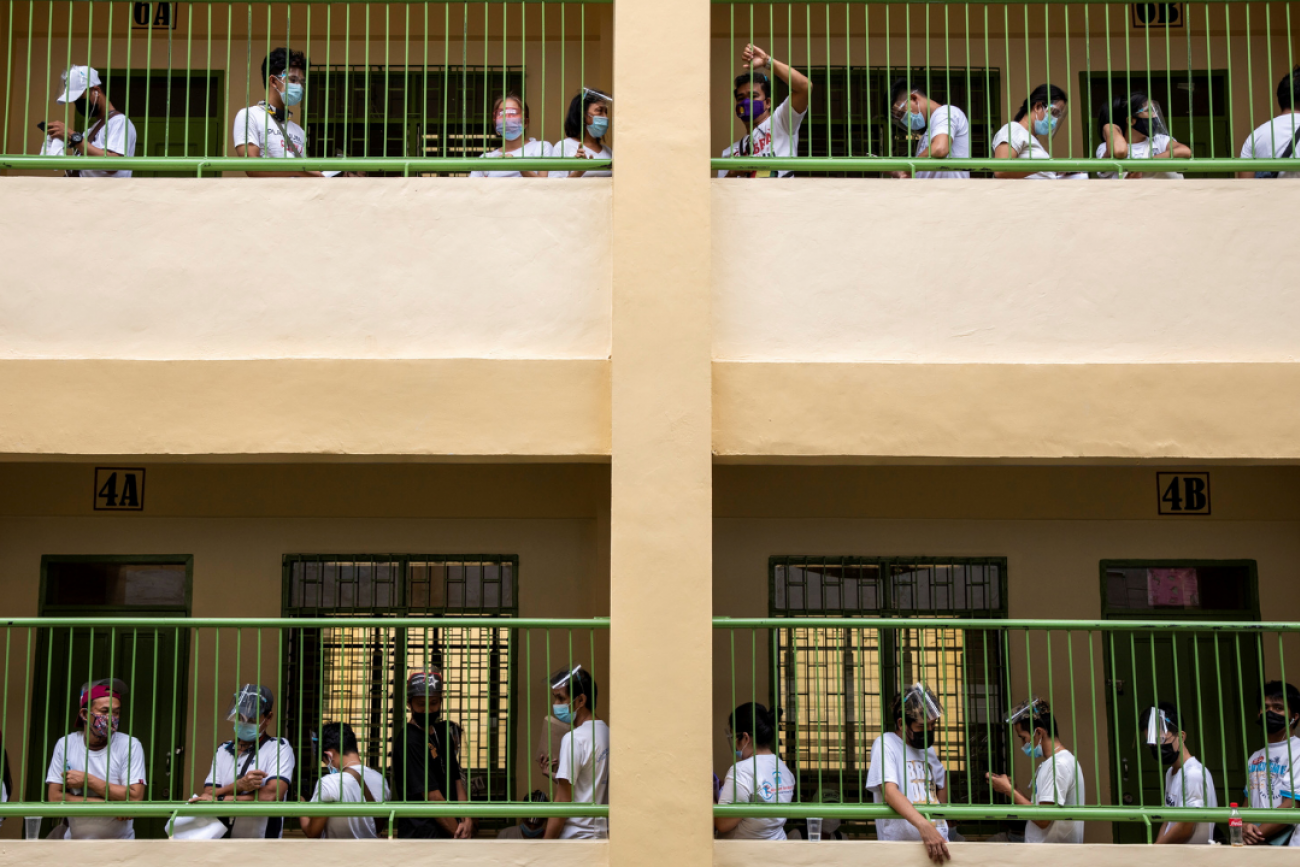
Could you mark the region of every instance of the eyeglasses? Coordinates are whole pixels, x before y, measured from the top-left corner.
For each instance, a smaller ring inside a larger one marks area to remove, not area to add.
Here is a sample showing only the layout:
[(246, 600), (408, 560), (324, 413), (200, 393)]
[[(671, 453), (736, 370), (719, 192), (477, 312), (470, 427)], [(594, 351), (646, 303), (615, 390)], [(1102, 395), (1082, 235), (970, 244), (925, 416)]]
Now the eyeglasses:
[(502, 109), (497, 112), (496, 119), (521, 119), (523, 113), (517, 109), (510, 108), (508, 109)]

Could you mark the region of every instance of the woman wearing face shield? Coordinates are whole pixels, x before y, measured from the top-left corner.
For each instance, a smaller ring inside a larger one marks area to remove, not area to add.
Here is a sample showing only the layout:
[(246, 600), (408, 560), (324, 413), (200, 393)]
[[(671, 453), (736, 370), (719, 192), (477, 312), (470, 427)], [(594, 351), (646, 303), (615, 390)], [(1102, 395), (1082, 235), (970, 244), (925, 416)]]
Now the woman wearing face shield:
[[(1007, 776), (991, 773), (987, 775), (992, 788), (998, 793), (1011, 797), (1016, 805), (1080, 806), (1086, 798), (1082, 771), (1076, 759), (1063, 743), (1047, 702), (1032, 698), (1016, 708), (1007, 719), (1026, 756), (1032, 761), (1039, 761), (1028, 798), (1016, 790)], [(1034, 820), (1025, 822), (1025, 843), (1083, 843), (1084, 822), (1071, 820)]]
[(913, 806), (947, 803), (946, 772), (935, 747), (943, 710), (936, 695), (918, 682), (893, 701), (891, 708), (895, 731), (887, 731), (873, 741), (866, 789), (871, 792), (875, 803), (887, 803), (902, 819), (876, 819), (877, 836), (880, 841), (921, 841), (925, 846), (929, 857), (937, 864), (950, 858), (948, 847), (949, 833), (946, 820), (930, 821)]
[[(612, 150), (605, 141), (609, 128), (612, 97), (600, 91), (584, 87), (571, 101), (564, 123), (566, 137), (552, 148), (556, 157), (578, 157), (590, 159), (612, 159)], [(607, 177), (613, 176), (610, 169), (598, 170), (556, 171), (548, 173), (551, 178)]]
[[(738, 706), (728, 718), (726, 736), (734, 752), (735, 763), (728, 771), (718, 793), (717, 804), (750, 803), (790, 803), (793, 799), (796, 777), (775, 753), (776, 723), (773, 712), (762, 705), (751, 702)], [(754, 839), (785, 840), (784, 818), (732, 817), (715, 817), (714, 824), (719, 836), (726, 839)]]
[[(1117, 97), (1109, 108), (1104, 107), (1098, 116), (1103, 142), (1097, 146), (1096, 155), (1099, 159), (1131, 159), (1190, 158), (1192, 154), (1189, 147), (1172, 139), (1164, 122), (1158, 104), (1142, 93), (1135, 92), (1129, 96)], [(1099, 172), (1098, 178), (1157, 179), (1182, 179), (1183, 175), (1176, 172)]]
[[(992, 141), (994, 159), (1049, 159), (1052, 155), (1045, 146), (1061, 129), (1066, 119), (1067, 97), (1065, 91), (1054, 85), (1040, 84), (1022, 104), (1013, 120), (998, 131)], [(1068, 174), (1047, 170), (1031, 171), (994, 171), (994, 177), (1000, 179), (1056, 180), (1066, 178)]]
[[(507, 158), (540, 158), (554, 156), (554, 151), (549, 143), (531, 138), (525, 138), (529, 121), (528, 107), (520, 96), (511, 91), (495, 99), (492, 113), (496, 134), (502, 138), (501, 146), (480, 156), (484, 158), (492, 159)], [(520, 177), (537, 178), (546, 178), (550, 173), (543, 171), (478, 170), (470, 173), (470, 178), (516, 178)]]

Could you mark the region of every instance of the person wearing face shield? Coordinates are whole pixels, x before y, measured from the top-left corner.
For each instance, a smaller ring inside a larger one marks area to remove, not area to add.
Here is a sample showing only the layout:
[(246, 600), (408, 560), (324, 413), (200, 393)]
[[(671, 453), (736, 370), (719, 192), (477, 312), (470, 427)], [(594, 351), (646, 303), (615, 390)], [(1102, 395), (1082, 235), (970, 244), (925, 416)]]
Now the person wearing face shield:
[[(1048, 703), (1033, 697), (1013, 710), (1007, 720), (1021, 744), (1021, 749), (1030, 760), (1039, 762), (1028, 797), (1018, 792), (1006, 775), (989, 773), (987, 777), (994, 791), (1012, 798), (1016, 805), (1080, 806), (1086, 802), (1085, 784), (1081, 768), (1075, 756), (1064, 746)], [(1025, 826), (1025, 843), (1083, 843), (1084, 822), (1072, 820), (1028, 820)]]
[[(726, 729), (726, 738), (734, 753), (735, 762), (726, 774), (718, 793), (717, 804), (750, 803), (789, 803), (793, 801), (796, 777), (774, 751), (776, 743), (776, 721), (773, 712), (762, 705), (751, 702), (739, 706), (729, 716)], [(720, 837), (726, 839), (753, 839), (786, 840), (785, 818), (733, 817), (714, 817), (714, 826)]]
[[(1276, 97), (1280, 112), (1277, 116), (1256, 128), (1244, 143), (1240, 155), (1242, 159), (1300, 159), (1300, 66), (1296, 66), (1293, 70), (1282, 77), (1276, 89)], [(1277, 172), (1238, 172), (1238, 178), (1261, 178), (1300, 179), (1300, 162), (1296, 162), (1296, 170)]]
[[(119, 680), (102, 680), (84, 685), (79, 692), (79, 705), (73, 731), (56, 742), (46, 774), (46, 801), (100, 803), (115, 801), (141, 801), (145, 798), (146, 778), (144, 750), (139, 740), (119, 731), (125, 685)], [(67, 821), (69, 839), (135, 839), (133, 820), (96, 816), (92, 817), (69, 817)]]
[[(1065, 91), (1055, 85), (1040, 84), (1022, 104), (1013, 121), (1000, 129), (992, 140), (993, 156), (998, 159), (1049, 159), (1052, 155), (1044, 143), (1050, 144), (1051, 140), (1061, 129), (1067, 117), (1066, 111), (1068, 98)], [(1000, 179), (1057, 180), (1067, 178), (1066, 174), (1045, 170), (1029, 171), (994, 171), (994, 177)]]
[[(1170, 135), (1161, 113), (1159, 104), (1149, 99), (1145, 94), (1135, 92), (1129, 96), (1117, 97), (1110, 107), (1103, 107), (1099, 115), (1099, 123), (1103, 140), (1096, 150), (1096, 158), (1130, 159), (1191, 158), (1191, 151), (1189, 147), (1174, 140)], [(1142, 171), (1138, 172), (1099, 172), (1098, 177), (1104, 179), (1122, 178), (1133, 179), (1183, 179), (1183, 174), (1175, 172)]]
[[(404, 801), (425, 802), (469, 801), (466, 780), (459, 758), (462, 730), (458, 724), (441, 718), (444, 690), (443, 673), (437, 669), (411, 673), (405, 685), (406, 704), (410, 714), (409, 722), (394, 735), (391, 763), (392, 790)], [(474, 835), (475, 824), (471, 818), (439, 817), (398, 817), (397, 837), (413, 839), (449, 838), (468, 839)]]
[[(1296, 807), (1296, 793), (1300, 780), (1300, 739), (1293, 734), (1300, 721), (1300, 691), (1288, 683), (1273, 681), (1264, 685), (1256, 721), (1263, 731), (1267, 744), (1249, 757), (1247, 769), (1247, 791), (1250, 808), (1292, 809)], [(1246, 845), (1300, 845), (1292, 824), (1274, 823), (1243, 823), (1243, 838)]]
[[(912, 134), (920, 134), (915, 155), (916, 159), (935, 158), (953, 158), (964, 159), (970, 157), (970, 126), (966, 115), (957, 107), (938, 103), (927, 96), (923, 82), (911, 82), (906, 79), (899, 79), (892, 84), (890, 108), (892, 121)], [(916, 179), (969, 179), (969, 171), (937, 171), (916, 171)], [(896, 178), (909, 178), (907, 170), (890, 173)]]
[[(521, 818), (516, 825), (504, 829), (498, 833), (496, 839), (543, 839), (548, 819), (540, 817)], [(526, 803), (549, 803), (548, 795), (540, 790), (534, 790), (526, 799)]]
[[(234, 695), (226, 717), (235, 736), (217, 748), (200, 794), (193, 797), (191, 801), (229, 801), (246, 802), (287, 800), (295, 768), (295, 755), (288, 740), (273, 736), (274, 696), (269, 688), (256, 684), (244, 684)], [(276, 839), (282, 837), (284, 821), (282, 816), (242, 816), (221, 821), (227, 826), (229, 837)]]
[[(497, 97), (493, 106), (492, 113), (496, 134), (502, 138), (502, 144), (494, 150), (481, 154), (481, 158), (493, 159), (510, 158), (545, 158), (557, 155), (549, 143), (526, 136), (530, 120), (528, 106), (518, 94), (511, 91)], [(470, 173), (470, 178), (548, 178), (552, 173), (544, 171), (491, 170), (478, 170)]]
[[(313, 744), (324, 771), (318, 780), (310, 801), (314, 803), (374, 803), (389, 801), (390, 794), (386, 781), (379, 771), (366, 767), (360, 758), (356, 736), (348, 723), (331, 722), (324, 725), (318, 740), (313, 735)], [(336, 817), (316, 816), (299, 818), (301, 830), (308, 838), (347, 839), (375, 839), (385, 830), (370, 816)]]
[[(1153, 765), (1164, 770), (1165, 805), (1172, 808), (1218, 807), (1217, 797), (1212, 776), (1202, 763), (1191, 754), (1187, 747), (1187, 735), (1181, 729), (1179, 712), (1171, 703), (1159, 702), (1157, 706), (1144, 711), (1139, 720), (1139, 745), (1149, 752)], [(1165, 822), (1155, 840), (1155, 844), (1211, 844), (1213, 823)]]
[[(610, 113), (613, 98), (601, 91), (584, 87), (571, 101), (564, 123), (565, 139), (553, 146), (554, 156), (567, 158), (576, 156), (589, 159), (612, 159), (612, 150), (605, 140), (610, 127)], [(555, 171), (548, 174), (552, 178), (611, 177), (613, 172), (608, 169), (591, 171)]]
[[(54, 156), (66, 154), (77, 156), (109, 157), (134, 156), (137, 140), (136, 128), (123, 113), (117, 110), (107, 96), (98, 71), (90, 66), (73, 66), (63, 73), (64, 90), (55, 101), (61, 105), (73, 104), (77, 120), (68, 120), (65, 109), (61, 118), (46, 121), (42, 126), (46, 136), (40, 154)], [(97, 178), (130, 178), (133, 172), (127, 170), (115, 171), (111, 170), (72, 169), (64, 173), (70, 177)]]
[[(236, 114), (232, 127), (233, 142), (236, 154), (241, 157), (281, 159), (304, 158), (306, 149), (306, 134), (302, 127), (292, 119), (293, 107), (301, 104), (305, 96), (307, 60), (302, 52), (279, 46), (263, 60), (262, 69), (266, 98), (254, 105), (242, 109)], [(316, 171), (262, 169), (245, 171), (248, 177), (322, 177), (323, 173)]]
[(949, 830), (946, 820), (930, 820), (915, 809), (915, 805), (931, 805), (947, 803), (946, 770), (938, 756), (936, 746), (943, 709), (936, 695), (922, 684), (916, 683), (891, 702), (891, 716), (895, 730), (884, 732), (872, 742), (866, 789), (871, 792), (875, 803), (887, 803), (902, 819), (876, 819), (877, 838), (882, 841), (921, 841), (925, 846), (929, 857), (937, 864), (949, 859)]
[[(572, 727), (561, 740), (558, 765), (554, 778), (554, 802), (608, 805), (610, 733), (607, 723), (595, 717), (598, 689), (593, 677), (579, 664), (570, 669), (561, 669), (552, 675), (549, 682), (553, 716)], [(602, 839), (608, 837), (608, 820), (603, 817), (553, 817), (548, 820), (545, 835), (547, 839)]]
[[(749, 44), (741, 52), (742, 68), (748, 70), (735, 78), (733, 92), (735, 103), (735, 115), (747, 134), (722, 151), (722, 157), (747, 156), (797, 157), (799, 130), (808, 110), (812, 85), (806, 76), (787, 64), (777, 60), (759, 47)], [(718, 171), (718, 177), (789, 177), (791, 171), (766, 171)], [(790, 93), (773, 111), (771, 79), (773, 75), (788, 83)]]

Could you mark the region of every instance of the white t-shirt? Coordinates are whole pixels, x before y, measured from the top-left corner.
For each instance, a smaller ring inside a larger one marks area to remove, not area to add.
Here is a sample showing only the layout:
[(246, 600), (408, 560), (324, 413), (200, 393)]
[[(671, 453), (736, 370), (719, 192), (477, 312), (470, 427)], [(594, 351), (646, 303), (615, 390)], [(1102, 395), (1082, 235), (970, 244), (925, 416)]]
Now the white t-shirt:
[[(303, 128), (287, 117), (278, 125), (263, 105), (259, 104), (239, 110), (232, 126), (233, 143), (236, 147), (252, 144), (260, 148), (260, 156), (266, 158), (293, 158), (305, 156), (306, 136)], [(291, 146), (287, 147), (281, 125), (287, 134)]]
[[(260, 770), (267, 774), (264, 786), (279, 778), (291, 786), (295, 763), (294, 753), (288, 740), (265, 736), (255, 751), (250, 750), (236, 756), (234, 741), (228, 741), (218, 747), (204, 785), (216, 787), (228, 786), (249, 771)], [(283, 831), (283, 817), (242, 817), (235, 819), (229, 836), (236, 838), (280, 838)]]
[[(1214, 788), (1213, 778), (1203, 764), (1193, 757), (1188, 759), (1176, 773), (1173, 768), (1166, 769), (1165, 794), (1165, 802), (1167, 806), (1175, 808), (1217, 807), (1217, 795)], [(1187, 842), (1191, 844), (1210, 844), (1214, 822), (1198, 823), (1192, 836)]]
[[(1077, 806), (1084, 803), (1086, 795), (1082, 771), (1076, 759), (1068, 750), (1063, 749), (1044, 758), (1038, 767), (1030, 793), (1030, 799), (1033, 804), (1053, 803), (1063, 806)], [(1084, 821), (1057, 820), (1050, 823), (1046, 829), (1041, 829), (1031, 821), (1026, 822), (1025, 843), (1070, 843), (1079, 844), (1083, 843)]]
[[(1300, 130), (1300, 112), (1286, 112), (1256, 128), (1244, 144), (1240, 155), (1242, 159), (1279, 157), (1286, 149)], [(1300, 162), (1297, 170), (1279, 173), (1279, 177), (1286, 179), (1300, 179)], [(1300, 159), (1300, 147), (1292, 147), (1291, 158)]]
[[(1150, 159), (1167, 152), (1172, 142), (1168, 135), (1158, 134), (1139, 142), (1128, 142), (1128, 159)], [(1136, 170), (1141, 174), (1141, 179), (1183, 179), (1183, 174), (1175, 172)], [(1097, 146), (1096, 157), (1100, 159), (1107, 158), (1108, 142), (1103, 142)], [(1118, 177), (1117, 172), (1099, 172), (1098, 177), (1102, 179), (1112, 179)], [(1159, 166), (1157, 162), (1152, 166)]]
[[(566, 138), (552, 147), (552, 155), (559, 157), (574, 157), (578, 152), (579, 141), (571, 138)], [(612, 159), (612, 151), (607, 144), (602, 141), (602, 149), (598, 152), (582, 144), (583, 152), (591, 157), (599, 159)], [(613, 174), (610, 169), (586, 171), (583, 177), (609, 177)], [(554, 171), (549, 173), (549, 177), (569, 179), (569, 171)]]
[[(958, 107), (945, 105), (939, 107), (931, 114), (927, 128), (918, 143), (916, 153), (918, 155), (929, 146), (934, 136), (945, 135), (950, 136), (950, 148), (948, 156), (955, 159), (965, 159), (971, 157), (970, 142), (970, 126), (966, 116)], [(969, 171), (919, 171), (913, 176), (918, 179), (963, 179), (971, 177)]]
[[(521, 149), (504, 154), (500, 148), (494, 150), (481, 155), (482, 158), (497, 159), (550, 157), (555, 155), (552, 147), (549, 143), (530, 138)], [(469, 174), (471, 178), (489, 177), (494, 178), (518, 178), (523, 176), (520, 171), (474, 171)], [(547, 177), (547, 172), (542, 174)]]
[[(752, 135), (748, 134), (723, 150), (722, 157), (749, 156), (797, 157), (798, 153), (798, 139), (800, 126), (807, 113), (807, 109), (801, 113), (793, 112), (788, 96), (764, 121), (753, 128)], [(784, 177), (790, 175), (791, 171), (762, 171), (749, 173), (749, 177)], [(726, 177), (727, 172), (720, 170), (717, 177)]]
[(1300, 738), (1292, 737), (1287, 741), (1267, 746), (1268, 759), (1266, 763), (1264, 748), (1252, 754), (1248, 763), (1248, 778), (1247, 793), (1251, 808), (1278, 808), (1284, 798), (1296, 799), (1296, 781), (1300, 774), (1291, 766), (1292, 759), (1300, 765)]
[[(572, 789), (572, 803), (608, 804), (609, 764), (609, 729), (605, 721), (591, 720), (563, 736), (558, 755), (559, 762), (555, 778), (570, 782)], [(561, 838), (598, 839), (608, 837), (608, 820), (602, 817), (571, 817), (566, 819)]]
[[(872, 745), (866, 788), (871, 792), (875, 803), (885, 803), (884, 783), (893, 782), (913, 804), (939, 804), (938, 790), (945, 788), (946, 772), (933, 747), (923, 752), (908, 745), (895, 733), (889, 732), (875, 739)], [(876, 819), (878, 841), (920, 841), (920, 833), (906, 819)], [(946, 820), (938, 820), (933, 823), (945, 839), (949, 839)]]
[[(738, 803), (792, 803), (795, 790), (795, 776), (780, 758), (770, 753), (738, 761), (728, 771), (722, 784), (718, 799), (719, 805)], [(745, 817), (732, 831), (722, 835), (725, 839), (758, 839), (785, 840), (786, 836), (783, 827), (786, 819)]]
[[(364, 803), (366, 799), (356, 779), (348, 772), (324, 773), (319, 779), (310, 801), (322, 803)], [(372, 817), (329, 817), (321, 837), (329, 839), (368, 839), (377, 837), (375, 822)], [(389, 800), (390, 794), (388, 786), (382, 774), (375, 770), (363, 766), (358, 768), (374, 801), (381, 802)]]
[[(1032, 135), (1018, 122), (1012, 122), (1001, 128), (994, 137), (991, 144), (992, 153), (996, 154), (997, 146), (1005, 143), (1010, 145), (1010, 149), (1016, 158), (1029, 159), (1049, 159), (1051, 154), (1042, 145), (1037, 137)], [(1044, 170), (1030, 175), (1025, 179), (1053, 180), (1060, 179), (1061, 175), (1057, 172)]]
[[(121, 732), (113, 733), (106, 748), (88, 751), (83, 732), (76, 732), (59, 739), (55, 746), (46, 775), (46, 783), (64, 783), (64, 773), (69, 770), (83, 771), (110, 784), (127, 786), (146, 783), (145, 752), (139, 740)], [(70, 839), (134, 839), (133, 820), (121, 821), (111, 817), (72, 817), (67, 820)], [(82, 788), (69, 788), (68, 795), (83, 795)]]
[[(134, 126), (124, 114), (118, 114), (107, 121), (90, 140), (91, 145), (127, 157), (134, 156), (137, 142), (137, 134)], [(130, 170), (112, 171), (81, 169), (78, 176), (85, 178), (129, 178), (133, 175)], [(44, 140), (39, 156), (61, 156), (67, 152), (62, 140), (48, 138)], [(98, 121), (87, 121), (87, 130), (95, 125)], [(76, 169), (75, 164), (71, 164), (68, 169)]]

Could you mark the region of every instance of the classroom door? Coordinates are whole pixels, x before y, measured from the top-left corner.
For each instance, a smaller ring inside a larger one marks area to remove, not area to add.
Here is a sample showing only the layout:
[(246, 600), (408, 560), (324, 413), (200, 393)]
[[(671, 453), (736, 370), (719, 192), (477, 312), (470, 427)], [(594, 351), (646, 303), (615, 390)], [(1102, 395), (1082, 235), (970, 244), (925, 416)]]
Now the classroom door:
[[(1159, 701), (1171, 702), (1180, 710), (1190, 749), (1208, 768), (1221, 806), (1238, 799), (1246, 784), (1246, 760), (1258, 737), (1247, 705), (1254, 702), (1260, 686), (1261, 653), (1255, 636), (1224, 635), (1207, 632), (1155, 633), (1138, 630), (1109, 633), (1104, 637), (1105, 688), (1111, 753), (1111, 802), (1128, 806), (1159, 808), (1164, 802), (1164, 772), (1140, 740), (1139, 716)], [(1254, 569), (1253, 562), (1198, 564), (1174, 563), (1103, 563), (1106, 619), (1243, 621), (1258, 619), (1253, 605)], [(1147, 831), (1142, 823), (1114, 823), (1116, 843), (1146, 843)]]
[[(136, 155), (150, 157), (223, 156), (226, 125), (220, 114), (225, 103), (224, 76), (223, 71), (127, 70), (108, 70), (108, 95), (114, 106), (127, 114), (137, 130)], [(136, 171), (134, 177), (194, 177), (192, 172)], [(220, 176), (219, 172), (205, 172), (205, 176)]]

